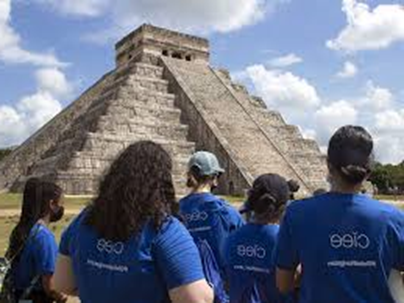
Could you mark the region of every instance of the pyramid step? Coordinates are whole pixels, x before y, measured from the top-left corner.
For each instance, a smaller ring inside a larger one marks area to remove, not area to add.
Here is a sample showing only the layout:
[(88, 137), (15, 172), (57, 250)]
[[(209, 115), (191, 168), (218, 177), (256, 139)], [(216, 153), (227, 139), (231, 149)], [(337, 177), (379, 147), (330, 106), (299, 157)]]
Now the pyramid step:
[(44, 174), (49, 172), (55, 170), (58, 162), (59, 158), (58, 154), (56, 154), (43, 159), (40, 159), (36, 164), (35, 162), (35, 166), (31, 168), (32, 173), (37, 174)]
[(312, 144), (311, 140), (309, 140), (301, 138), (283, 138), (280, 136), (279, 138), (278, 145), (281, 149), (285, 151), (286, 153), (291, 154), (297, 153), (308, 154), (312, 153), (317, 155), (317, 156), (321, 153), (319, 147), (316, 145)]
[[(80, 153), (75, 156), (72, 160), (70, 164), (68, 169), (63, 174), (78, 174), (83, 176), (86, 175), (90, 178), (97, 175), (103, 175), (109, 168), (116, 157), (111, 155), (109, 158), (97, 156), (92, 155), (88, 153)], [(184, 179), (187, 171), (187, 162), (183, 162), (177, 161), (174, 157), (173, 162), (173, 169), (172, 173)], [(37, 174), (41, 174), (43, 172), (34, 172)], [(57, 174), (60, 175), (60, 173)]]
[(260, 120), (261, 121), (265, 121), (268, 125), (277, 126), (284, 126), (286, 123), (281, 114), (277, 111), (260, 108), (257, 108), (258, 117)]
[(118, 120), (104, 119), (99, 121), (98, 128), (104, 132), (117, 132), (123, 134), (129, 134), (144, 135), (160, 137), (165, 137), (177, 140), (180, 139), (186, 139), (188, 132), (188, 126), (175, 123), (166, 123), (160, 121), (156, 123), (149, 123), (142, 119), (130, 119)]
[(117, 99), (125, 100), (127, 102), (140, 102), (146, 104), (159, 105), (169, 107), (174, 107), (175, 95), (171, 94), (154, 91), (150, 90), (134, 91), (127, 87), (122, 87), (118, 92), (116, 96)]
[(195, 143), (182, 140), (170, 140), (166, 138), (150, 138), (142, 136), (118, 136), (114, 134), (87, 133), (87, 138), (82, 151), (77, 151), (75, 155), (85, 154), (91, 157), (99, 157), (111, 155), (115, 156), (116, 155), (131, 144), (138, 141), (145, 140), (151, 140), (161, 145), (173, 156), (178, 154), (183, 155), (191, 155), (195, 148)]
[(141, 89), (150, 90), (163, 93), (167, 93), (168, 91), (168, 81), (166, 80), (139, 76), (135, 74), (136, 75), (131, 75), (124, 86), (131, 87), (135, 89)]
[(162, 67), (149, 64), (141, 62), (137, 62), (134, 64), (129, 64), (115, 71), (115, 79), (117, 79), (134, 74), (144, 77), (161, 79), (163, 76), (163, 69)]
[(106, 110), (105, 115), (118, 119), (119, 118), (124, 119), (124, 117), (128, 118), (139, 117), (146, 119), (160, 119), (168, 121), (180, 121), (181, 112), (179, 109), (167, 107), (159, 106), (146, 106), (143, 104), (138, 103), (134, 103), (126, 106), (119, 104), (113, 104), (109, 106)]
[(116, 79), (104, 87), (104, 88), (101, 93), (101, 97), (102, 97), (110, 93), (111, 92), (115, 91), (119, 88), (125, 86), (129, 81), (129, 77), (131, 76), (124, 76), (117, 79)]
[[(85, 174), (79, 175), (81, 174), (63, 173), (61, 172), (57, 177), (57, 182), (63, 189), (66, 194), (85, 194), (92, 195), (96, 194), (101, 180), (103, 176), (94, 176), (90, 177)], [(173, 181), (176, 195), (180, 197), (185, 195), (188, 191), (186, 188), (184, 179), (180, 177), (173, 176)]]

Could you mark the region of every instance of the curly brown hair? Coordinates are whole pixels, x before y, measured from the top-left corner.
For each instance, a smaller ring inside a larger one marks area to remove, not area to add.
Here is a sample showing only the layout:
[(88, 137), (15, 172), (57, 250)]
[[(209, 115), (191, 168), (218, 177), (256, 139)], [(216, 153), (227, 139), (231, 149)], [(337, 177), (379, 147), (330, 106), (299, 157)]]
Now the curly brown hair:
[(138, 233), (147, 221), (152, 220), (157, 230), (167, 217), (172, 214), (175, 203), (175, 191), (172, 179), (172, 161), (170, 155), (159, 145), (150, 141), (140, 141), (131, 145), (125, 150), (120, 155), (113, 163), (108, 172), (100, 184), (99, 193), (90, 206), (85, 221), (87, 225), (93, 227), (101, 237), (114, 241), (125, 241)]

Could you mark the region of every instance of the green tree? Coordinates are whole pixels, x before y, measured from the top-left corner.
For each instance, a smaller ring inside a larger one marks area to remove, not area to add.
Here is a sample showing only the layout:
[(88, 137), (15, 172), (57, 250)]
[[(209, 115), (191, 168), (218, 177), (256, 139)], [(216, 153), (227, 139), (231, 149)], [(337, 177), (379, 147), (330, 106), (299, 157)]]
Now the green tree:
[(388, 164), (384, 165), (377, 163), (373, 172), (370, 178), (370, 180), (373, 184), (377, 186), (380, 194), (386, 194), (393, 193), (396, 188), (400, 194), (404, 194), (404, 161), (397, 165)]

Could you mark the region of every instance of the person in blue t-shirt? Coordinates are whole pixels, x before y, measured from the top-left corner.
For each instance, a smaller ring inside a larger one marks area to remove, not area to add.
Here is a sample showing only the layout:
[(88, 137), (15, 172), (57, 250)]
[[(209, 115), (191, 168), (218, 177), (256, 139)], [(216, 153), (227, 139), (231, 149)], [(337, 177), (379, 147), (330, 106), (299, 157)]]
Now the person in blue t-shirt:
[(300, 298), (300, 303), (363, 303), (394, 303), (393, 297), (388, 284), (390, 273), (397, 271), (404, 271), (404, 214), (399, 209), (372, 199), (360, 193), (361, 186), (371, 173), (373, 157), (373, 141), (371, 135), (360, 126), (346, 126), (339, 129), (330, 139), (328, 150), (329, 181), (331, 185), (331, 192), (294, 203), (288, 207), (280, 229), (276, 253), (277, 277), (277, 285), (282, 292), (289, 292), (293, 286), (296, 267), (301, 263), (302, 269), (302, 276)]
[(93, 201), (70, 225), (63, 233), (59, 249), (59, 255), (54, 279), (55, 287), (68, 294), (78, 294), (82, 303), (109, 303), (113, 302), (126, 303), (142, 302), (153, 303), (171, 302), (176, 303), (205, 303), (213, 301), (213, 292), (205, 279), (198, 250), (189, 233), (183, 225), (171, 215), (175, 203), (175, 193), (172, 177), (172, 161), (168, 153), (158, 144), (148, 141), (141, 141), (129, 146), (113, 163), (100, 184), (98, 195)]
[(290, 191), (287, 181), (281, 176), (274, 174), (264, 174), (256, 179), (248, 195), (248, 204), (253, 214), (251, 222), (231, 234), (226, 243), (226, 266), (229, 283), (230, 303), (252, 303), (271, 302), (276, 303), (283, 302), (275, 284), (275, 267), (273, 258), (273, 254), (279, 229), (278, 222), (283, 213), (287, 202), (290, 196)]
[[(243, 219), (236, 209), (231, 206), (224, 200), (212, 194), (212, 190), (218, 185), (218, 179), (224, 171), (220, 166), (218, 160), (214, 154), (204, 151), (199, 151), (194, 154), (189, 161), (188, 166), (188, 175), (187, 186), (191, 189), (191, 193), (187, 196), (180, 200), (180, 215), (183, 219), (184, 223), (190, 232), (199, 248), (202, 256), (204, 268), (208, 281), (215, 286), (215, 302), (226, 302), (227, 295), (220, 284), (225, 282), (224, 251), (224, 245), (226, 240), (230, 233), (236, 230), (244, 224)], [(213, 263), (212, 267), (217, 268), (219, 277), (216, 279), (223, 281), (215, 281), (215, 279), (210, 273), (217, 270), (208, 267)], [(209, 251), (213, 261), (206, 260), (206, 251)]]
[(54, 236), (47, 226), (51, 223), (59, 221), (63, 216), (64, 210), (63, 205), (62, 192), (61, 188), (52, 183), (42, 181), (36, 178), (31, 178), (26, 183), (24, 188), (21, 214), (18, 224), (12, 231), (6, 257), (11, 263), (11, 279), (17, 302), (21, 299), (31, 300), (35, 303), (60, 302), (66, 302), (67, 298), (66, 296), (53, 290), (51, 285), (51, 281), (55, 268), (57, 253), (57, 244)]

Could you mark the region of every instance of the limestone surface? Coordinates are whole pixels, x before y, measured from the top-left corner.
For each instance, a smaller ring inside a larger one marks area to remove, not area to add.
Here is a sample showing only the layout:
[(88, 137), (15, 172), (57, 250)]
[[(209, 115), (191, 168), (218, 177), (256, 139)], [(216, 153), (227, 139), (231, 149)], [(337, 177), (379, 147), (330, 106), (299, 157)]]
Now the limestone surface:
[(34, 176), (45, 178), (57, 182), (69, 194), (94, 194), (102, 177), (116, 156), (131, 143), (141, 140), (152, 140), (161, 144), (172, 155), (174, 163), (173, 176), (178, 194), (185, 194), (185, 176), (187, 160), (195, 150), (208, 150), (217, 154), (226, 171), (220, 181), (219, 191), (224, 194), (244, 194), (256, 176), (263, 173), (277, 173), (300, 182), (302, 193), (308, 193), (319, 187), (325, 187), (326, 168), (325, 161), (315, 141), (304, 139), (297, 127), (287, 124), (275, 109), (268, 109), (259, 97), (251, 96), (243, 86), (232, 82), (227, 71), (212, 68), (209, 64), (209, 44), (207, 40), (148, 25), (144, 25), (117, 43), (116, 68), (104, 76), (92, 87), (18, 148), (0, 164), (0, 189), (20, 192), (27, 178)]

